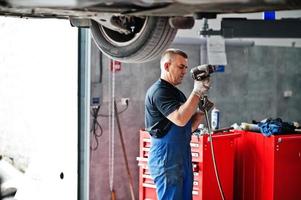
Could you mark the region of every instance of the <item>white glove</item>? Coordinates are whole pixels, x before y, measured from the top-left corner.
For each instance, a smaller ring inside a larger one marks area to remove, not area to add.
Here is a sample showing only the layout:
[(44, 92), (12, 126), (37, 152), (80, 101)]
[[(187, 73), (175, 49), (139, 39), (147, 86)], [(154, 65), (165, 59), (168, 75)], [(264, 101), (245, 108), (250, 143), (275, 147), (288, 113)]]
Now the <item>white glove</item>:
[(206, 93), (209, 90), (211, 82), (210, 84), (210, 79), (209, 77), (201, 81), (194, 81), (194, 87), (192, 92), (199, 97), (203, 96), (205, 92)]

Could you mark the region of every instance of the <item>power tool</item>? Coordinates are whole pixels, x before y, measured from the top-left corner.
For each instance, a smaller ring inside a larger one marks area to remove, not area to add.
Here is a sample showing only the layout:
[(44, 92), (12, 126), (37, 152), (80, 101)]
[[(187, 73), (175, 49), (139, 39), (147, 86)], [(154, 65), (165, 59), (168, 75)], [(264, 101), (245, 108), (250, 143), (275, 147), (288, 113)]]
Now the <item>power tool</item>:
[[(192, 68), (190, 72), (193, 79), (197, 81), (201, 81), (211, 76), (210, 75), (210, 74), (216, 71), (217, 66), (208, 64), (205, 64), (197, 66), (193, 68)], [(205, 111), (206, 109), (207, 113), (212, 108), (214, 104), (210, 101), (208, 100), (207, 95), (204, 99), (204, 97), (200, 99), (199, 106), (200, 110)]]
[(210, 75), (210, 74), (215, 72), (218, 68), (220, 66), (216, 65), (205, 64), (197, 66), (193, 68), (192, 68), (190, 72), (192, 76), (193, 79), (199, 81), (203, 80), (211, 76)]

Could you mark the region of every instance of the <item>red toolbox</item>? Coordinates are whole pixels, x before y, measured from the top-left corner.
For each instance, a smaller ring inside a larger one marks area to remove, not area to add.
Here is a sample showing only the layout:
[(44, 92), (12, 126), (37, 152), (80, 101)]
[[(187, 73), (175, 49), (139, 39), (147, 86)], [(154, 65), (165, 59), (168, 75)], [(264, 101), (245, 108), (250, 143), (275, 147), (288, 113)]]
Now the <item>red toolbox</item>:
[(237, 155), (235, 163), (235, 200), (301, 200), (301, 134), (296, 134), (274, 135), (266, 137), (259, 133), (243, 131), (235, 131), (241, 134), (237, 147)]
[[(194, 177), (193, 200), (222, 200), (218, 187), (212, 161), (211, 150), (210, 144), (208, 140), (208, 135), (198, 137), (196, 136), (192, 136), (191, 146), (193, 162)], [(213, 135), (213, 142), (216, 161), (220, 179), (225, 197), (226, 200), (233, 200), (234, 180), (234, 164), (236, 140), (240, 135), (240, 133), (228, 132), (230, 133), (216, 134)], [(137, 158), (139, 167), (139, 200), (157, 200), (155, 189), (155, 186), (149, 174), (147, 164), (148, 154), (150, 146), (150, 137), (148, 133), (144, 131), (140, 131), (140, 156)]]

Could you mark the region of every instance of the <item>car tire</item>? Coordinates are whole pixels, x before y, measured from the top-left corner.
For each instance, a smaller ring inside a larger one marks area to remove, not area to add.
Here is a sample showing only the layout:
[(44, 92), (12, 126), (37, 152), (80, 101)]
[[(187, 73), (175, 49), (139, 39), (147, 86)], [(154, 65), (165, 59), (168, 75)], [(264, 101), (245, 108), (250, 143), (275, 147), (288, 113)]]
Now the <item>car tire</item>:
[(122, 34), (116, 31), (113, 31), (104, 27), (100, 24), (92, 20), (91, 25), (91, 30), (92, 36), (96, 44), (101, 51), (108, 56), (113, 59), (128, 63), (138, 63), (150, 61), (158, 57), (170, 44), (176, 35), (177, 29), (173, 28), (169, 25), (169, 17), (146, 17), (143, 22), (143, 24), (139, 30), (136, 34), (128, 35)]

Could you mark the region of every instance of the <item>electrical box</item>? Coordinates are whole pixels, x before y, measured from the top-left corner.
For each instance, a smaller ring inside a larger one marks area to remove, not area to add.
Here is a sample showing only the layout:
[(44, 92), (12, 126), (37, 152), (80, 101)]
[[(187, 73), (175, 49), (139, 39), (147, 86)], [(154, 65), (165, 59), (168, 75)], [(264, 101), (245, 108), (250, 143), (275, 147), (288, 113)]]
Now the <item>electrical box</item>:
[(93, 107), (100, 106), (100, 105), (102, 101), (102, 94), (103, 96), (102, 91), (103, 91), (102, 87), (102, 83), (101, 82), (97, 82), (95, 83), (91, 83), (91, 106)]
[[(213, 166), (210, 144), (208, 140), (208, 134), (203, 136), (192, 136), (191, 145), (194, 177), (193, 188), (193, 200), (218, 200), (222, 199), (219, 190)], [(225, 197), (228, 200), (233, 200), (234, 178), (234, 162), (236, 146), (236, 140), (240, 135), (240, 133), (227, 132), (229, 133), (217, 134), (213, 134), (213, 143), (218, 172)], [(150, 149), (151, 141), (149, 134), (141, 129), (140, 134), (140, 156), (137, 158), (139, 167), (139, 200), (157, 200), (155, 185), (149, 173), (147, 165), (149, 149)]]

